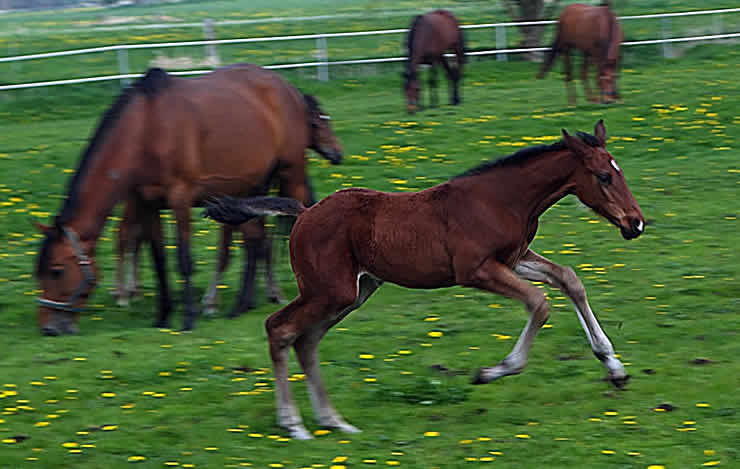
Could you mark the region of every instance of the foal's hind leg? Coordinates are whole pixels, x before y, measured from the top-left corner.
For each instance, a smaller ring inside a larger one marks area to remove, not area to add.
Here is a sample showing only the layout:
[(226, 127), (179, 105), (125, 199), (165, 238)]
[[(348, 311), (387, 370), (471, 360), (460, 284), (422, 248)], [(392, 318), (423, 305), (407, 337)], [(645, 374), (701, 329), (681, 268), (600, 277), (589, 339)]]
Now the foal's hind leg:
[(275, 391), (278, 421), (278, 425), (289, 431), (291, 437), (304, 440), (313, 438), (305, 428), (293, 398), (288, 379), (288, 370), (289, 348), (297, 338), (296, 327), (292, 322), (295, 317), (301, 318), (308, 314), (320, 314), (322, 305), (308, 303), (300, 296), (267, 318), (265, 324), (269, 345), (269, 350), (273, 366), (275, 381)]
[(588, 302), (585, 287), (571, 268), (558, 265), (534, 252), (529, 250), (515, 268), (516, 272), (528, 279), (535, 281), (543, 281), (560, 289), (573, 303), (583, 328), (591, 344), (593, 352), (599, 360), (603, 362), (608, 371), (608, 378), (616, 386), (622, 388), (629, 378), (621, 362), (616, 358), (614, 349), (610, 341), (601, 328)]
[(361, 306), (383, 282), (367, 274), (360, 274), (357, 281), (358, 289), (357, 299), (336, 317), (325, 321), (318, 324), (309, 331), (300, 336), (294, 345), (297, 357), (306, 375), (306, 379), (313, 408), (320, 424), (327, 427), (337, 428), (345, 432), (354, 433), (360, 432), (360, 430), (346, 422), (330, 403), (328, 395), (320, 377), (318, 347), (319, 342), (326, 332), (351, 312)]
[(526, 325), (513, 349), (504, 360), (494, 367), (480, 369), (478, 375), (474, 380), (474, 384), (482, 384), (504, 376), (520, 373), (526, 365), (530, 348), (536, 335), (549, 316), (549, 307), (544, 294), (541, 290), (518, 276), (507, 266), (490, 259), (485, 262), (472, 273), (471, 278), (457, 282), (464, 285), (479, 288), (522, 301), (526, 306), (530, 314)]

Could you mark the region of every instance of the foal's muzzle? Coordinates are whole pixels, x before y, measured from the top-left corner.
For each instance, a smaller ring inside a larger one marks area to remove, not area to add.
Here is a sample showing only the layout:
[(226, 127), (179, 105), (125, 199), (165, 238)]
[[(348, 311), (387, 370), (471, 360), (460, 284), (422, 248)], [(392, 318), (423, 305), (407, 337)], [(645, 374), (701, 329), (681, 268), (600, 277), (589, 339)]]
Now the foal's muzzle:
[(645, 223), (643, 219), (636, 217), (632, 217), (628, 219), (626, 224), (620, 225), (620, 230), (623, 237), (627, 240), (636, 238), (641, 235), (644, 231), (645, 227)]

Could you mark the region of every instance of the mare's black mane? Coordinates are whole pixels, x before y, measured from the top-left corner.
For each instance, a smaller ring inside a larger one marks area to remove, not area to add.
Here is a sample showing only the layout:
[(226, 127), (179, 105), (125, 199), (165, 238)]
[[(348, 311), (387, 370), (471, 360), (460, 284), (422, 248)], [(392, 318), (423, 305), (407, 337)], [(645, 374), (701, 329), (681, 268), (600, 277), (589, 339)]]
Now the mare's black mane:
[(159, 68), (153, 68), (148, 70), (146, 74), (124, 90), (117, 98), (109, 109), (103, 115), (80, 159), (77, 170), (67, 185), (67, 195), (58, 214), (55, 218), (53, 229), (48, 230), (40, 249), (36, 271), (38, 276), (47, 265), (52, 243), (59, 239), (61, 232), (61, 227), (71, 219), (79, 208), (79, 189), (101, 143), (120, 118), (123, 112), (136, 95), (154, 96), (168, 86), (170, 78), (165, 71)]

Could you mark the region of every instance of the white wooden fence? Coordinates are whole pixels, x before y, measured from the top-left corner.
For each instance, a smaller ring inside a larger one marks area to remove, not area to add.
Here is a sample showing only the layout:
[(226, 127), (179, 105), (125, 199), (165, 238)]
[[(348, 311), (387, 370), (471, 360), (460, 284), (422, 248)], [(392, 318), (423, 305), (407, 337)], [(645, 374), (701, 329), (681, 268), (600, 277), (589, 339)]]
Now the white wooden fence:
[[(0, 85), (0, 91), (18, 89), (113, 80), (121, 80), (123, 84), (142, 75), (129, 72), (127, 51), (137, 49), (154, 49), (191, 46), (212, 46), (224, 44), (240, 44), (249, 43), (306, 40), (315, 40), (318, 60), (310, 62), (269, 65), (264, 67), (272, 69), (318, 68), (318, 78), (327, 81), (329, 66), (399, 62), (404, 61), (406, 57), (386, 57), (330, 61), (327, 48), (327, 39), (378, 35), (399, 34), (407, 32), (405, 28), (399, 29), (353, 32), (246, 38), (142, 44), (128, 44), (5, 57), (0, 57), (0, 63), (104, 52), (116, 52), (118, 58), (119, 74), (103, 76), (25, 83)], [(667, 58), (672, 55), (671, 44), (683, 42), (691, 42), (740, 38), (740, 32), (721, 33), (721, 20), (714, 20), (714, 27), (716, 34), (684, 37), (670, 38), (670, 18), (700, 15), (718, 15), (740, 12), (740, 8), (656, 14), (620, 17), (620, 20), (655, 19), (662, 18), (662, 38), (646, 40), (624, 42), (623, 46), (633, 46), (653, 44), (663, 44), (663, 53)], [(496, 28), (496, 49), (465, 53), (469, 56), (497, 55), (501, 60), (505, 60), (507, 54), (539, 51), (546, 51), (547, 47), (529, 48), (506, 48), (506, 28), (511, 27), (555, 24), (556, 20), (542, 21), (498, 23), (463, 25), (464, 29)], [(176, 75), (194, 75), (208, 73), (210, 69), (170, 72)]]

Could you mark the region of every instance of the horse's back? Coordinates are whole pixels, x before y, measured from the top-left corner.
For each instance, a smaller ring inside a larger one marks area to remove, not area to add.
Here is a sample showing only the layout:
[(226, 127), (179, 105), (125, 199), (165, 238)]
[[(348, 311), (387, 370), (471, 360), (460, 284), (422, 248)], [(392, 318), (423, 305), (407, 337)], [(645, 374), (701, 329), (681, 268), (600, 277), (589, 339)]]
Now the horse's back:
[(171, 77), (171, 85), (152, 101), (147, 117), (150, 123), (150, 154), (160, 160), (160, 167), (167, 168), (179, 177), (196, 187), (196, 197), (213, 191), (245, 196), (252, 187), (260, 184), (275, 165), (278, 157), (294, 153), (302, 158), (308, 138), (308, 130), (305, 124), (305, 109), (301, 93), (273, 72), (251, 64), (240, 64), (215, 70), (210, 74), (194, 79)]
[(358, 271), (366, 271), (381, 279), (407, 287), (418, 288), (429, 288), (453, 285), (454, 279), (445, 239), (447, 239), (443, 213), (443, 203), (435, 203), (437, 187), (414, 193), (392, 193), (356, 188), (341, 190), (329, 196), (305, 212), (298, 220), (291, 236), (291, 250), (294, 268), (297, 275), (306, 270), (316, 271), (315, 267), (328, 259), (339, 258), (350, 264)]
[(561, 41), (570, 46), (585, 50), (590, 50), (602, 46), (601, 42), (608, 40), (610, 31), (615, 17), (608, 6), (596, 6), (585, 4), (569, 4), (562, 12), (559, 18), (558, 29)]

